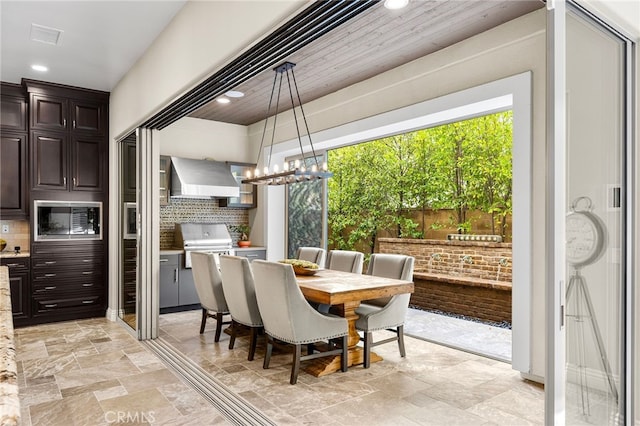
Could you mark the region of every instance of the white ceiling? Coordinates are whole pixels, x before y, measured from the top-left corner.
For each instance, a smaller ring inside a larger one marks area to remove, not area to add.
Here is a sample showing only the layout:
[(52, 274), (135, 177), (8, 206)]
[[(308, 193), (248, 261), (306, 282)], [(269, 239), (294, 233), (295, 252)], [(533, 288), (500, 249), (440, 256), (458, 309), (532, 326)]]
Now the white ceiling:
[[(111, 91), (171, 20), (187, 0), (143, 1), (106, 1), (94, 0), (72, 1), (12, 1), (0, 0), (0, 40), (1, 52), (0, 81), (19, 83), (22, 77), (99, 90)], [(31, 24), (64, 30), (57, 46), (30, 40)], [(30, 66), (37, 63), (47, 66), (50, 70), (45, 73), (33, 71)]]

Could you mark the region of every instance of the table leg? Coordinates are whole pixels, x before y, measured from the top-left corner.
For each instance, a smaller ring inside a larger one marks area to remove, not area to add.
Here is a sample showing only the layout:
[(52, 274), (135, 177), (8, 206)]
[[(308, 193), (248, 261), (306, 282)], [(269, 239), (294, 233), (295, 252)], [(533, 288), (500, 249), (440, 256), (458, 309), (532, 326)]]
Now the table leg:
[[(360, 306), (360, 301), (348, 302), (344, 304), (332, 306), (332, 312), (346, 318), (348, 322), (349, 335), (348, 342), (348, 366), (363, 364), (364, 360), (364, 351), (362, 347), (357, 346), (359, 342), (360, 338), (356, 328), (356, 320), (359, 318), (355, 311)], [(316, 377), (320, 377), (340, 370), (340, 355), (332, 357), (325, 357), (316, 359), (313, 363), (303, 369)], [(381, 361), (383, 358), (371, 351), (371, 363)]]

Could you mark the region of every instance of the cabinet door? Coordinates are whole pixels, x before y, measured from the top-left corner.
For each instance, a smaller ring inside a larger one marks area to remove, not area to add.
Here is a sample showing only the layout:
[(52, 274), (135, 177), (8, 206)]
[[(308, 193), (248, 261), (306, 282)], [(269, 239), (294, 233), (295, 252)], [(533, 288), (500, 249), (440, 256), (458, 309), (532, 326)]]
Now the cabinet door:
[(26, 131), (27, 129), (27, 105), (26, 100), (16, 97), (2, 96), (0, 108), (0, 127), (5, 130)]
[(171, 156), (160, 156), (160, 165), (159, 169), (160, 177), (159, 188), (160, 205), (165, 205), (169, 203), (170, 199), (171, 177)]
[(89, 101), (71, 100), (72, 128), (71, 126), (72, 131), (85, 132), (90, 132), (94, 134), (101, 135), (105, 134), (105, 116), (106, 112), (103, 104), (88, 102)]
[(26, 134), (17, 134), (13, 135), (5, 133), (0, 136), (0, 217), (3, 219), (15, 218), (14, 219), (26, 218), (27, 214), (26, 161), (27, 152), (26, 147), (27, 139)]
[(242, 184), (241, 181), (245, 178), (247, 171), (253, 172), (255, 165), (251, 164), (237, 164), (229, 163), (231, 172), (238, 184), (239, 188), (239, 197), (219, 198), (219, 206), (222, 207), (249, 208), (255, 208), (257, 205), (257, 193), (256, 186), (252, 184)]
[(160, 282), (159, 307), (162, 308), (177, 306), (179, 305), (178, 270), (178, 255), (160, 256)]
[(62, 131), (67, 130), (68, 114), (68, 103), (67, 99), (60, 97), (54, 97), (35, 94), (31, 94), (31, 129), (55, 130)]
[[(123, 144), (123, 168), (122, 172), (123, 176), (123, 201), (128, 202), (135, 202), (136, 200), (136, 140), (130, 141), (126, 140)], [(163, 204), (162, 197), (159, 203)], [(162, 186), (162, 179), (159, 185)], [(162, 166), (162, 159), (161, 161), (161, 168)]]
[(103, 190), (103, 158), (102, 139), (98, 137), (84, 136), (72, 136), (71, 150), (72, 168), (72, 176), (71, 189), (78, 191), (93, 191), (98, 192)]
[(14, 319), (21, 319), (29, 317), (29, 272), (18, 272), (11, 275), (9, 279), (11, 296), (11, 301), (13, 316)]
[(31, 181), (33, 189), (52, 190), (67, 190), (68, 186), (67, 177), (68, 139), (65, 134), (58, 133), (32, 132), (31, 145), (32, 164), (31, 167), (32, 172)]
[(192, 269), (181, 268), (179, 272), (179, 305), (186, 305), (199, 304), (200, 302), (195, 286)]

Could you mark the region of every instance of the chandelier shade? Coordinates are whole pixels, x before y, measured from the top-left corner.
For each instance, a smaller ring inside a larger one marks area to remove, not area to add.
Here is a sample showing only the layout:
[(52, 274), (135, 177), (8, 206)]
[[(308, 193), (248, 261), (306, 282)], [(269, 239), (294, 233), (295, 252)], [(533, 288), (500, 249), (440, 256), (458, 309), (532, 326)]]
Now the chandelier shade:
[[(268, 158), (265, 162), (266, 164), (262, 172), (257, 167), (254, 172), (248, 172), (242, 183), (258, 185), (281, 185), (329, 178), (334, 174), (328, 171), (326, 162), (319, 163), (312, 143), (311, 136), (299, 93), (293, 70), (296, 64), (290, 62), (286, 62), (274, 68), (275, 73), (261, 140), (256, 164), (259, 164), (264, 145), (270, 116), (277, 87), (277, 96), (275, 102), (275, 111), (273, 117), (273, 129), (271, 133), (271, 140)], [(278, 114), (280, 109), (280, 97), (285, 76), (290, 100), (302, 161), (296, 160), (292, 168), (286, 160), (281, 170), (276, 163), (271, 168), (271, 160)], [(300, 128), (297, 109), (299, 109), (300, 118), (306, 131), (309, 149), (305, 155), (303, 139)], [(311, 167), (307, 166), (307, 159), (311, 160)]]

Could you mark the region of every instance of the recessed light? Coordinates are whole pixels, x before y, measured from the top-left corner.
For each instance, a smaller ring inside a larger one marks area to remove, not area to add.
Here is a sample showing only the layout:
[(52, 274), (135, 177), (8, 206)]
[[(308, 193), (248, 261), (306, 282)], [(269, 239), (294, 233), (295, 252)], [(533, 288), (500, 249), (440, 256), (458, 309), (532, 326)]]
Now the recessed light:
[(230, 103), (230, 101), (229, 99), (224, 97), (221, 97), (216, 99), (217, 102), (222, 104), (226, 104)]
[(39, 72), (47, 72), (49, 68), (43, 65), (35, 64), (31, 66), (32, 69)]
[(244, 93), (239, 91), (231, 90), (226, 92), (225, 91), (225, 95), (228, 97), (235, 98), (240, 98), (244, 96)]
[(400, 9), (406, 7), (408, 4), (409, 0), (385, 0), (384, 5), (385, 8), (392, 10)]

